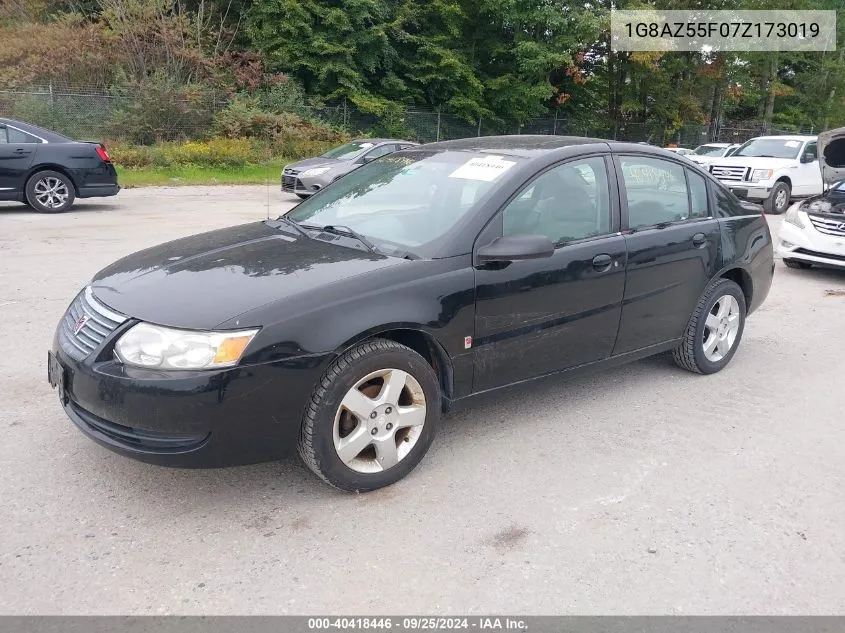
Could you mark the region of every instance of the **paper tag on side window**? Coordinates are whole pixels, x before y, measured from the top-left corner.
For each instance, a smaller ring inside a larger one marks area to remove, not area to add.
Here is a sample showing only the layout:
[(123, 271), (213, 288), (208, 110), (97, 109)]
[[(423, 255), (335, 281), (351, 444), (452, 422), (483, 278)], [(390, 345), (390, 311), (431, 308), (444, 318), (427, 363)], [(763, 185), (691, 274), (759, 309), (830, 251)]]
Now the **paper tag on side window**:
[(489, 182), (494, 180), (516, 163), (514, 162), (505, 160), (500, 156), (486, 156), (473, 158), (461, 166), (449, 175), (450, 178), (454, 178)]

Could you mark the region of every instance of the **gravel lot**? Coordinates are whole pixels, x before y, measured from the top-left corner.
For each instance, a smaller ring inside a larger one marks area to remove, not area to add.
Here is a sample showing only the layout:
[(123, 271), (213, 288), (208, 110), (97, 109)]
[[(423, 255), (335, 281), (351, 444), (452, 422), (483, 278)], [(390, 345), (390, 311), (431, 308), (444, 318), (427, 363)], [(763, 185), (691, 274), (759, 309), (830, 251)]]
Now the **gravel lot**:
[(57, 321), (74, 294), (99, 268), (132, 251), (203, 230), (259, 219), (289, 207), (296, 200), (263, 186), (128, 189), (115, 198), (80, 203), (70, 214), (37, 215), (19, 205), (0, 203), (0, 316), (3, 326), (0, 414), (0, 613), (109, 614), (401, 613), (838, 614), (845, 612), (845, 417), (838, 396), (845, 367), (845, 272), (788, 270), (779, 262), (770, 298), (748, 323), (740, 351), (726, 371), (711, 377), (697, 377), (674, 367), (665, 355), (590, 377), (549, 380), (506, 393), (477, 408), (451, 416), (421, 467), (400, 484), (369, 495), (340, 494), (318, 481), (296, 460), (223, 470), (187, 471), (145, 465), (110, 453), (74, 430), (46, 381), (45, 358)]

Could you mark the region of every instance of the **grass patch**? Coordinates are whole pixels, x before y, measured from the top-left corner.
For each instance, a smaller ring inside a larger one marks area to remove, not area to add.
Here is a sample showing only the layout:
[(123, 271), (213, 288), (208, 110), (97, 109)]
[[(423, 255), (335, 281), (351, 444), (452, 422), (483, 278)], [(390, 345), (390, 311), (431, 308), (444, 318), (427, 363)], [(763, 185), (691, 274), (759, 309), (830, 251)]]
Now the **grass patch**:
[(215, 167), (209, 166), (133, 167), (116, 166), (119, 184), (125, 188), (152, 186), (219, 185), (228, 184), (263, 184), (268, 181), (279, 182), (281, 168), (286, 160), (262, 165), (224, 166)]

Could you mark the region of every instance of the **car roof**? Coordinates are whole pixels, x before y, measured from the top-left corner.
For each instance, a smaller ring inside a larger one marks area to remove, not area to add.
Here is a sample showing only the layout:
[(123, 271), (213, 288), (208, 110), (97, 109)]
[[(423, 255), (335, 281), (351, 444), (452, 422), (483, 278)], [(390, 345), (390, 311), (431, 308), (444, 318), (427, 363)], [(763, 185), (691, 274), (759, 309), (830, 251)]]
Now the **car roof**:
[(800, 141), (817, 140), (817, 136), (813, 135), (770, 135), (766, 136), (758, 136), (751, 140), (765, 139), (767, 140), (771, 139), (780, 140), (796, 140)]
[(73, 140), (55, 132), (33, 125), (13, 119), (4, 118), (0, 118), (0, 125), (6, 125), (17, 128), (23, 131), (31, 134), (49, 142), (57, 143), (62, 142), (69, 142)]
[(426, 149), (464, 151), (474, 151), (488, 153), (497, 152), (519, 156), (532, 156), (566, 147), (599, 143), (608, 144), (607, 140), (585, 137), (546, 135), (507, 135), (505, 136), (489, 136), (475, 137), (429, 143), (422, 146)]
[(357, 138), (352, 140), (354, 142), (369, 143), (375, 144), (392, 143), (403, 143), (417, 145), (420, 143), (413, 141), (399, 139), (387, 138)]

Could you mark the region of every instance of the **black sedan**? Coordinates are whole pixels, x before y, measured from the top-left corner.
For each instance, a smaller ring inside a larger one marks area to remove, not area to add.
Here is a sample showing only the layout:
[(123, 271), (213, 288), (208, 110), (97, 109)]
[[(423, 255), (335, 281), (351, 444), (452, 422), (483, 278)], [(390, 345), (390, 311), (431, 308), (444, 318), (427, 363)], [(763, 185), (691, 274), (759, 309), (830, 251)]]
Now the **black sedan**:
[(0, 118), (0, 200), (18, 201), (27, 204), (37, 211), (49, 213), (63, 212), (71, 207), (75, 199), (116, 195), (119, 190), (116, 171), (103, 144), (88, 142), (79, 142), (42, 128), (17, 121)]
[[(552, 374), (602, 368), (670, 350), (679, 366), (704, 375), (723, 369), (738, 349), (747, 317), (767, 298), (774, 270), (771, 235), (759, 206), (738, 201), (722, 184), (670, 152), (647, 146), (568, 137), (516, 136), (441, 142), (394, 153), (359, 168), (278, 218), (192, 236), (131, 255), (102, 270), (78, 295), (59, 324), (49, 359), (49, 376), (70, 419), (88, 436), (123, 454), (163, 464), (205, 466), (274, 458), (294, 446), (314, 473), (339, 489), (365, 491), (391, 484), (411, 471), (430, 447), (442, 412), (491, 390)], [(710, 398), (710, 388), (702, 384), (702, 399)]]

